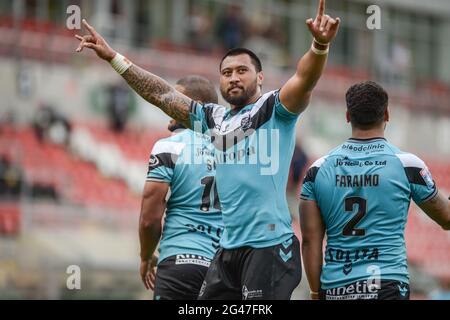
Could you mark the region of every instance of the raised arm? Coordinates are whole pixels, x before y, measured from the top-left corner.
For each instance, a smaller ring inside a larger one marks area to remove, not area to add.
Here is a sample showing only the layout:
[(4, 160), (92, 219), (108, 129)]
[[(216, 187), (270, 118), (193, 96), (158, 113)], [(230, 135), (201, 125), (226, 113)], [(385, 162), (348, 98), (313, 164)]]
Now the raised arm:
[(122, 76), (134, 91), (147, 101), (159, 108), (169, 116), (181, 123), (186, 127), (190, 129), (189, 111), (192, 100), (178, 91), (163, 79), (133, 64), (113, 50), (99, 33), (83, 19), (83, 24), (91, 35), (80, 36), (76, 34), (76, 38), (81, 41), (76, 51), (81, 52), (85, 47), (94, 50), (99, 58), (111, 63), (114, 67), (121, 64), (126, 66), (120, 70), (116, 69)]
[(136, 92), (147, 101), (158, 107), (165, 113), (172, 118), (181, 123), (187, 128), (191, 127), (189, 116), (190, 107), (192, 99), (182, 94), (164, 80), (157, 76), (135, 65), (133, 65), (122, 74), (122, 76), (130, 86)]
[(325, 0), (320, 0), (316, 18), (307, 20), (306, 23), (310, 31), (314, 38), (311, 48), (298, 62), (296, 72), (283, 86), (280, 93), (280, 99), (284, 106), (290, 111), (294, 113), (300, 113), (305, 110), (309, 103), (312, 92), (322, 74), (324, 68), (326, 64), (329, 47), (330, 42), (334, 39), (338, 31), (340, 20), (339, 18), (334, 19), (324, 13), (325, 9)]

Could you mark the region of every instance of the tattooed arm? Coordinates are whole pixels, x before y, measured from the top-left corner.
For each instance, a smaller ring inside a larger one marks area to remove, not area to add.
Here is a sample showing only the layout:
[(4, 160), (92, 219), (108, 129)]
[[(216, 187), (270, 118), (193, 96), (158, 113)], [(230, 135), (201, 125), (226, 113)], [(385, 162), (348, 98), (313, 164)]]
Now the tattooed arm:
[[(179, 92), (173, 87), (169, 85), (166, 81), (155, 75), (135, 65), (131, 65), (122, 75), (131, 88), (147, 101), (155, 105), (168, 115), (188, 128), (191, 127), (189, 115), (190, 107), (192, 100)], [(83, 24), (90, 34), (83, 36), (76, 35), (76, 38), (81, 41), (76, 51), (81, 52), (84, 47), (94, 50), (98, 57), (109, 62), (114, 58), (117, 53), (113, 50), (99, 33), (83, 19)]]
[(133, 64), (129, 69), (122, 74), (122, 76), (134, 91), (147, 101), (155, 105), (172, 118), (181, 123), (187, 128), (191, 127), (189, 115), (190, 106), (192, 101), (189, 97), (183, 95), (161, 78)]

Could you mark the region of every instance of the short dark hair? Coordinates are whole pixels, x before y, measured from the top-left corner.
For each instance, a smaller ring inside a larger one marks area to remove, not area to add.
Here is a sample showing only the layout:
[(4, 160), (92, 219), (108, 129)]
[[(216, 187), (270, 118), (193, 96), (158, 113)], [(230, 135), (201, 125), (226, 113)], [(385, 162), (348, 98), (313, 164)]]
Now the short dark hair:
[(252, 51), (246, 48), (234, 48), (230, 50), (223, 56), (219, 67), (221, 71), (222, 64), (225, 59), (230, 56), (235, 56), (243, 54), (246, 54), (250, 56), (253, 65), (255, 66), (256, 72), (261, 72), (262, 70), (262, 64), (260, 60), (256, 54)]
[(366, 81), (354, 85), (349, 88), (346, 94), (346, 100), (347, 108), (352, 126), (362, 129), (370, 129), (382, 123), (383, 121), (384, 115), (388, 105), (388, 94), (380, 85), (372, 81)]
[(178, 80), (176, 84), (182, 86), (185, 91), (185, 95), (196, 101), (203, 103), (211, 103), (218, 104), (218, 95), (216, 90), (212, 82), (205, 78), (201, 76), (195, 75), (190, 75), (182, 78)]

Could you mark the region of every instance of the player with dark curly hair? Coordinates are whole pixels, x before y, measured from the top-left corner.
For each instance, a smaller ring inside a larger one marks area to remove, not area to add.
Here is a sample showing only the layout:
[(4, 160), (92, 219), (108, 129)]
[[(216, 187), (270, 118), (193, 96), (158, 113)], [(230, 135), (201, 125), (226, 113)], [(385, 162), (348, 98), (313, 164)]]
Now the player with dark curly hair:
[[(438, 190), (429, 170), (423, 161), (413, 154), (404, 152), (391, 144), (384, 138), (385, 127), (389, 120), (388, 95), (384, 89), (375, 82), (368, 81), (353, 85), (346, 93), (347, 111), (347, 122), (351, 123), (352, 137), (325, 156), (316, 161), (307, 172), (301, 193), (300, 214), (300, 222), (303, 240), (302, 248), (305, 270), (310, 286), (313, 299), (341, 300), (354, 299), (408, 299), (410, 294), (404, 233), (411, 198), (432, 219), (446, 230), (450, 230), (450, 204)], [(327, 236), (325, 258), (323, 255), (322, 248), (325, 232)]]

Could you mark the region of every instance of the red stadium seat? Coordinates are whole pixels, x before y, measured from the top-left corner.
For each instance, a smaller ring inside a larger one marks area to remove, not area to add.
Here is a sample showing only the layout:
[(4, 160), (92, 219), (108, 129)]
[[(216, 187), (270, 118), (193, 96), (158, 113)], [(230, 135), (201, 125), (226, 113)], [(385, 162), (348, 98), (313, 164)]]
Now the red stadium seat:
[[(24, 170), (26, 178), (29, 182), (52, 186), (64, 197), (67, 201), (87, 206), (92, 205), (115, 208), (127, 209), (131, 208), (130, 212), (138, 212), (140, 200), (139, 195), (132, 194), (123, 181), (119, 181), (103, 177), (93, 164), (83, 161), (72, 156), (64, 147), (47, 143), (41, 143), (37, 140), (33, 131), (31, 128), (23, 128), (8, 136), (9, 141), (14, 141), (14, 145), (18, 155), (14, 157), (22, 166)], [(14, 154), (11, 150), (0, 144), (0, 154)]]
[(18, 235), (20, 231), (21, 221), (21, 215), (20, 210), (17, 204), (13, 203), (0, 203), (0, 234), (11, 236), (14, 235)]

